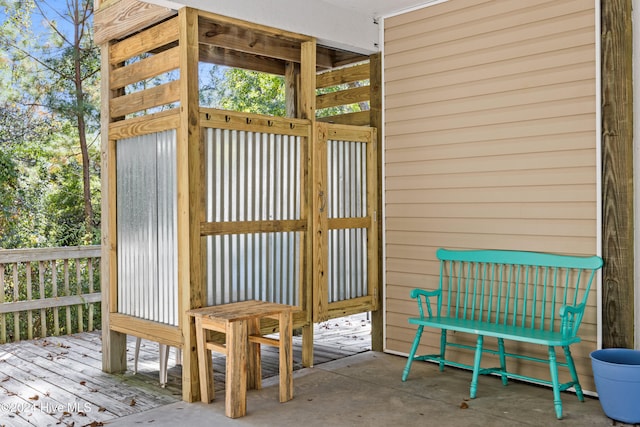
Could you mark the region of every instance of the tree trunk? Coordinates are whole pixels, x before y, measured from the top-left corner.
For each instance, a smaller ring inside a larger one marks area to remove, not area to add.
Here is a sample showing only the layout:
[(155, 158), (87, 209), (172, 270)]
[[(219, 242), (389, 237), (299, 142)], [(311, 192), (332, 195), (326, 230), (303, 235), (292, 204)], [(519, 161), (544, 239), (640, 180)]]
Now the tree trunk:
[(90, 161), (86, 136), (85, 110), (83, 84), (80, 55), (82, 51), (80, 29), (79, 7), (76, 2), (75, 12), (74, 47), (74, 80), (76, 95), (76, 107), (77, 126), (82, 158), (84, 211), (87, 237), (90, 241), (86, 243), (92, 242), (94, 235), (93, 210), (91, 200), (90, 171)]

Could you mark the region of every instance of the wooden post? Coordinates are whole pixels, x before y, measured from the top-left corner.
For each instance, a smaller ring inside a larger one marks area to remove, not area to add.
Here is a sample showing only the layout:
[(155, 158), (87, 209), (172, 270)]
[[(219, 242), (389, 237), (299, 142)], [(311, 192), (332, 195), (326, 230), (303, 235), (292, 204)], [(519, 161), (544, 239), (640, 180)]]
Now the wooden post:
[(205, 288), (202, 271), (200, 225), (204, 221), (203, 204), (203, 193), (201, 183), (201, 173), (202, 143), (200, 134), (198, 84), (198, 15), (195, 9), (185, 7), (179, 10), (180, 30), (180, 123), (178, 131), (177, 155), (178, 247), (179, 325), (182, 331), (183, 341), (183, 357), (182, 392), (184, 401), (190, 402), (200, 399), (198, 364), (195, 326), (187, 311), (192, 308), (198, 308), (203, 305)]
[(603, 270), (602, 321), (603, 347), (613, 347), (634, 348), (634, 283), (633, 148), (632, 13), (632, 0), (601, 0), (602, 117), (602, 190), (603, 206), (602, 221), (603, 257), (605, 261)]
[(299, 68), (295, 62), (289, 61), (285, 65), (285, 93), (286, 113), (286, 117), (297, 117), (297, 111), (298, 84)]
[[(115, 141), (110, 141), (109, 132), (109, 126), (112, 121), (119, 120), (110, 118), (110, 101), (114, 94), (110, 88), (109, 78), (112, 67), (109, 58), (110, 54), (109, 43), (105, 43), (101, 47), (101, 134), (102, 155), (101, 162), (101, 188), (102, 200), (101, 205), (102, 225), (101, 282), (102, 308), (101, 313), (103, 347), (102, 360), (102, 370), (109, 373), (117, 373), (126, 371), (126, 334), (110, 330), (110, 314), (117, 311), (116, 291), (117, 287), (117, 263), (116, 218), (116, 180)], [(65, 289), (68, 295), (68, 266), (65, 260)], [(70, 327), (69, 317), (67, 313), (67, 327)]]
[[(377, 129), (377, 169), (378, 182), (377, 189), (378, 193), (377, 202), (377, 209), (378, 257), (382, 256), (383, 252), (383, 228), (382, 205), (383, 196), (382, 191), (382, 135), (382, 68), (381, 53), (370, 55), (370, 126)], [(383, 337), (384, 323), (384, 314), (382, 297), (383, 279), (384, 260), (380, 260), (378, 264), (378, 291), (377, 295), (378, 299), (378, 310), (371, 313), (371, 343), (373, 351), (383, 351), (384, 347)]]
[[(313, 156), (315, 140), (314, 126), (315, 122), (315, 116), (316, 60), (316, 40), (312, 40), (302, 43), (301, 48), (300, 83), (299, 88), (299, 104), (300, 118), (305, 118), (312, 121), (310, 137), (308, 148), (308, 155)], [(309, 193), (307, 197), (308, 204), (307, 218), (309, 222), (309, 231), (306, 238), (307, 264), (307, 274), (304, 283), (303, 296), (308, 315), (306, 320), (306, 324), (303, 328), (302, 349), (302, 364), (306, 367), (313, 366), (313, 320), (312, 315), (315, 309), (313, 293), (315, 280), (311, 273), (313, 269), (312, 247), (314, 240), (311, 225), (314, 221), (314, 217), (316, 208), (315, 195)], [(309, 157), (308, 165), (312, 174), (311, 160)]]

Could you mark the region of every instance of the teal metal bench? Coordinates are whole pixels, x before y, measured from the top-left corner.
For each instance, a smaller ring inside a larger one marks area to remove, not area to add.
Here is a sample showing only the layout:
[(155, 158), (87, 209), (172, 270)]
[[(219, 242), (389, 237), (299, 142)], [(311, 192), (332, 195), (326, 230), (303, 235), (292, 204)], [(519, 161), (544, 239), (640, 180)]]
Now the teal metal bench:
[[(459, 251), (439, 249), (436, 256), (440, 261), (439, 289), (435, 290), (413, 289), (410, 297), (417, 299), (419, 317), (409, 318), (409, 323), (419, 326), (401, 380), (406, 381), (413, 361), (437, 360), (441, 371), (449, 365), (473, 370), (469, 397), (476, 398), (479, 374), (497, 374), (501, 376), (503, 384), (507, 385), (508, 377), (552, 386), (556, 416), (562, 419), (562, 404), (560, 392), (573, 387), (580, 402), (584, 399), (569, 346), (580, 341), (578, 330), (583, 317), (589, 291), (597, 272), (604, 264), (598, 256), (582, 257), (518, 251), (486, 250)], [(549, 364), (550, 381), (507, 371), (506, 357)], [(505, 352), (504, 339), (548, 346), (548, 359)], [(440, 354), (415, 355), (425, 327), (441, 328)], [(474, 365), (468, 365), (445, 359), (446, 346), (475, 350)], [(477, 335), (476, 347), (447, 340), (447, 331), (456, 331)], [(500, 367), (480, 368), (483, 353), (498, 355)], [(567, 367), (571, 376), (571, 382), (559, 383), (558, 366)], [(484, 348), (484, 337), (497, 337), (497, 350)], [(557, 360), (555, 347), (563, 347), (565, 363)]]

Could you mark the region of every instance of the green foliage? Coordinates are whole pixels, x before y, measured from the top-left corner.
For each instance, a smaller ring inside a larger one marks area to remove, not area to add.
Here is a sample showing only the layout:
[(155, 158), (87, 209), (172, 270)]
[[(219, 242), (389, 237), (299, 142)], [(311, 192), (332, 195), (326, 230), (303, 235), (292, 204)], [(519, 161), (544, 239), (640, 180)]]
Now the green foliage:
[(284, 78), (279, 76), (236, 68), (230, 68), (218, 66), (213, 66), (209, 72), (208, 81), (202, 82), (200, 95), (202, 104), (209, 107), (244, 112), (277, 116), (286, 116)]
[(44, 115), (35, 107), (21, 107), (13, 102), (0, 104), (0, 223), (2, 231), (0, 235), (0, 246), (5, 248), (35, 246), (38, 239), (32, 240), (34, 234), (31, 230), (35, 227), (42, 196), (46, 191), (46, 181), (42, 180), (41, 166), (49, 150), (47, 143), (52, 140), (60, 124), (50, 116)]
[(98, 48), (93, 44), (91, 19), (93, 0), (54, 2), (0, 0), (0, 110), (0, 208), (0, 248), (79, 245), (99, 242), (99, 213), (92, 208), (100, 205), (99, 99), (100, 89), (99, 78), (100, 64)]

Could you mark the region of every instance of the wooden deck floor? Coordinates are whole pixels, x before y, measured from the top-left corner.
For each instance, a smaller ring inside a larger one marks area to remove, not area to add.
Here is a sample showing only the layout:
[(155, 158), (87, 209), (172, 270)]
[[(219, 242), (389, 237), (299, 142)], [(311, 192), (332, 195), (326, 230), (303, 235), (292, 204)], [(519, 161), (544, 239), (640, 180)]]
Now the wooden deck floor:
[[(158, 370), (158, 343), (142, 341), (137, 375), (132, 373), (135, 338), (129, 338), (127, 358), (130, 371), (120, 375), (111, 375), (101, 372), (101, 338), (99, 332), (94, 332), (0, 345), (0, 426), (100, 426), (113, 419), (181, 400), (180, 379), (182, 366), (173, 364), (175, 351), (171, 351), (167, 388), (160, 388)], [(315, 328), (314, 361), (315, 365), (370, 350), (370, 324), (364, 313), (319, 324)], [(278, 357), (277, 350), (263, 345), (263, 378), (277, 375)], [(214, 366), (216, 390), (224, 390), (224, 356), (214, 355)], [(294, 337), (294, 371), (301, 368), (301, 337)]]

